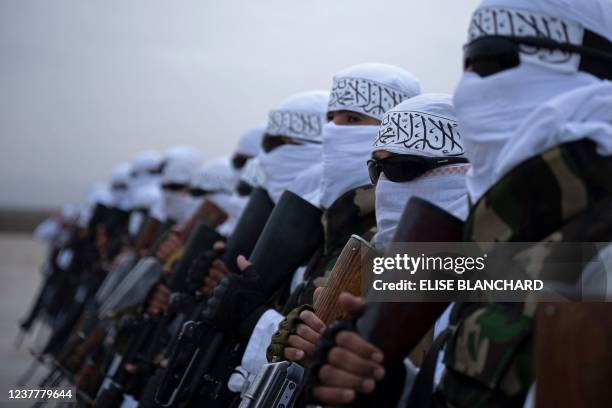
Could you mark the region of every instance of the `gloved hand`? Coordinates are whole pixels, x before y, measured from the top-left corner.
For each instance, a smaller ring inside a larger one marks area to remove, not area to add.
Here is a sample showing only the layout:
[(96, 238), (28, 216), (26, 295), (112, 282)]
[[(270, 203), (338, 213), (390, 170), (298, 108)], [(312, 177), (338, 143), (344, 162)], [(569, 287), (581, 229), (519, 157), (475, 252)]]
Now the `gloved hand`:
[[(334, 405), (349, 404), (355, 400), (357, 393), (370, 393), (376, 388), (376, 383), (384, 377), (385, 372), (382, 365), (383, 353), (378, 348), (366, 341), (355, 332), (355, 318), (337, 321), (327, 328), (316, 346), (315, 353), (311, 369), (311, 376), (307, 384), (308, 396), (325, 405)], [(365, 304), (362, 298), (343, 293), (338, 301), (355, 317), (361, 314), (365, 308)]]
[(259, 275), (253, 266), (247, 266), (241, 275), (231, 274), (222, 279), (213, 292), (212, 296), (208, 302), (207, 307), (203, 313), (203, 317), (220, 329), (241, 339), (248, 340), (254, 327), (262, 314), (269, 308), (266, 297), (258, 284)]
[(285, 350), (291, 346), (289, 339), (290, 336), (295, 335), (297, 328), (302, 322), (299, 315), (304, 311), (308, 311), (312, 312), (315, 310), (309, 305), (303, 305), (294, 309), (290, 312), (287, 315), (279, 324), (278, 329), (272, 337), (271, 342), (267, 349), (266, 354), (267, 360), (271, 363), (275, 358), (285, 359)]

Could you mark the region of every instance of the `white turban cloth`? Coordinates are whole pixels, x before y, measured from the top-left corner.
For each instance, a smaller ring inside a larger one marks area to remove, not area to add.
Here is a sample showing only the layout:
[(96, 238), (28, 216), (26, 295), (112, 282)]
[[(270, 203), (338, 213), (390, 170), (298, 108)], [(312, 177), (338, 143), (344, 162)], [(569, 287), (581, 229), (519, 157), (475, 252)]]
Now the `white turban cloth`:
[(285, 136), (297, 141), (302, 144), (284, 144), (267, 153), (263, 152), (258, 156), (258, 161), (264, 176), (264, 186), (272, 200), (276, 203), (284, 191), (288, 189), (298, 174), (315, 164), (320, 163), (322, 149), (321, 145), (323, 129), (326, 118), (326, 111), (329, 93), (323, 91), (309, 91), (292, 96), (285, 101), (277, 108), (271, 111), (266, 133), (270, 136)]
[(329, 99), (329, 93), (325, 91), (316, 90), (299, 93), (290, 97), (280, 104), (277, 108), (270, 111), (266, 129), (266, 135), (277, 136), (285, 136), (300, 141), (314, 143), (321, 143), (322, 132), (322, 128), (326, 120), (326, 110)]
[[(377, 63), (366, 63), (347, 68), (334, 76), (328, 112), (343, 110), (357, 112), (381, 121), (384, 112), (403, 101), (420, 93), (420, 84), (412, 74), (398, 67)], [(378, 132), (378, 126), (339, 126), (329, 122), (324, 128), (323, 139), (323, 169), (321, 182), (320, 205), (327, 209), (343, 194), (353, 189), (370, 184), (366, 163), (370, 156), (372, 144)]]
[(262, 124), (255, 127), (249, 129), (241, 135), (238, 144), (234, 150), (234, 154), (239, 154), (250, 157), (255, 157), (260, 152), (261, 148), (261, 144), (263, 136), (266, 130), (267, 124)]
[(261, 187), (265, 185), (265, 175), (261, 167), (259, 159), (261, 153), (257, 156), (247, 162), (245, 166), (240, 173), (239, 180), (243, 181), (249, 185), (254, 188)]
[[(467, 178), (470, 197), (475, 202), (507, 172), (522, 161), (560, 144), (585, 138), (593, 140), (597, 145), (599, 155), (612, 155), (612, 87), (610, 83), (578, 69), (581, 56), (560, 51), (540, 50), (523, 47), (520, 53), (521, 65), (483, 78), (472, 72), (465, 72), (454, 94), (454, 102), (463, 137), (466, 154), (472, 165)], [(486, 0), (475, 12), (469, 30), (468, 41), (489, 35), (544, 36), (556, 41), (581, 45), (585, 29), (612, 41), (612, 3), (608, 0)]]
[[(130, 183), (130, 175), (132, 171), (132, 167), (130, 163), (120, 163), (114, 167), (112, 172), (110, 189), (108, 190), (110, 195), (108, 199), (101, 200), (101, 203), (107, 206), (116, 207), (122, 210), (129, 210), (131, 207), (131, 194), (133, 189)], [(112, 187), (116, 185), (124, 185), (126, 188), (118, 189)]]
[(385, 114), (373, 144), (373, 151), (383, 150), (398, 154), (431, 157), (462, 157), (464, 152), (462, 139), (452, 102), (452, 96), (447, 94), (423, 94), (409, 99), (398, 105)]
[(235, 187), (238, 174), (232, 167), (228, 157), (211, 160), (204, 164), (194, 176), (191, 182), (191, 187), (203, 190), (208, 192), (206, 198), (227, 213), (228, 219), (216, 229), (217, 231), (224, 236), (230, 235), (234, 228), (248, 201), (248, 197), (241, 197), (235, 193)]
[[(130, 186), (130, 208), (133, 210), (146, 210), (150, 212), (155, 212), (155, 209), (163, 208), (164, 197), (159, 184), (161, 175), (159, 172), (165, 159), (160, 153), (151, 150), (147, 150), (136, 155), (132, 162), (132, 166)], [(135, 211), (130, 214), (129, 227), (129, 231), (131, 235), (136, 235), (141, 227), (144, 220), (144, 214), (139, 211)]]
[[(403, 102), (385, 114), (376, 140), (373, 147), (373, 152), (381, 150), (398, 154), (431, 157), (461, 156), (464, 152), (451, 96), (446, 94), (422, 94)], [(413, 197), (420, 197), (440, 207), (463, 221), (468, 213), (467, 187), (465, 181), (465, 174), (470, 167), (467, 163), (440, 167), (429, 171), (416, 179), (405, 182), (392, 182), (382, 173), (376, 185), (376, 215), (378, 231), (373, 240), (376, 247), (384, 249), (392, 239), (401, 215), (409, 199)]]
[(421, 93), (421, 87), (419, 82), (411, 73), (396, 66), (378, 63), (366, 63), (353, 66), (341, 71), (334, 76), (328, 107), (328, 111), (348, 110), (364, 114), (377, 119), (382, 119), (384, 113), (404, 100), (412, 97)]
[(147, 150), (136, 155), (132, 162), (132, 177), (131, 184), (136, 188), (142, 185), (154, 184), (159, 182), (159, 171), (165, 158), (160, 153), (151, 150)]
[[(194, 149), (186, 147), (181, 147), (171, 150), (166, 156), (166, 162), (161, 179), (161, 185), (168, 184), (188, 185), (197, 169), (201, 161), (200, 153)], [(168, 191), (164, 189), (163, 194), (164, 199), (163, 206), (163, 222), (168, 218), (174, 220), (180, 225), (187, 221), (195, 211), (201, 202), (201, 199), (195, 199), (185, 192)], [(152, 215), (156, 218), (161, 215), (156, 214), (156, 211), (152, 211)]]

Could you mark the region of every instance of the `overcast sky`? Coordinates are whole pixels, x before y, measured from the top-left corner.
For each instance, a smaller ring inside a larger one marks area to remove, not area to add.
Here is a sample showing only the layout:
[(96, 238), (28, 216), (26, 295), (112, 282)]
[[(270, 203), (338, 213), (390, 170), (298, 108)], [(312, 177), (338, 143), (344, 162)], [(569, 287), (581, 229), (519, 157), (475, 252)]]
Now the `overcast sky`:
[(0, 206), (43, 207), (82, 201), (91, 182), (107, 180), (114, 164), (131, 159), (139, 151), (151, 148), (161, 151), (177, 144), (190, 144), (202, 150), (204, 157), (211, 158), (230, 153), (242, 130), (266, 120), (267, 111), (292, 93), (310, 89), (329, 89), (334, 72), (361, 62), (382, 62), (398, 65), (414, 73), (421, 81), (425, 92), (451, 92), (461, 73), (461, 52), (469, 18), (479, 0), (225, 0), (221, 1), (203, 0), (0, 0)]

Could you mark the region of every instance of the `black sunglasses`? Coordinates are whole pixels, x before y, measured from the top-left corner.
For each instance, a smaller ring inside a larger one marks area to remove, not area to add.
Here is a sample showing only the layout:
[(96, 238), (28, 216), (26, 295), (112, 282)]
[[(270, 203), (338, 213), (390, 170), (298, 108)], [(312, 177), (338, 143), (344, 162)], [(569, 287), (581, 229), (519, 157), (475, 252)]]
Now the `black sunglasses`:
[(239, 196), (246, 196), (250, 195), (254, 187), (245, 181), (241, 180), (237, 183), (236, 190)]
[(189, 191), (190, 196), (195, 197), (193, 198), (201, 197), (205, 195), (210, 194), (210, 191), (198, 188), (190, 188)]
[(380, 176), (383, 172), (388, 180), (394, 182), (404, 182), (413, 180), (421, 176), (428, 171), (443, 166), (460, 163), (468, 163), (467, 159), (460, 157), (446, 157), (438, 158), (409, 155), (396, 155), (381, 159), (372, 159), (367, 161), (368, 171), (372, 184), (376, 184)]
[[(520, 50), (521, 45), (553, 51), (557, 50), (569, 53), (581, 54), (582, 59), (579, 69), (592, 74), (603, 79), (609, 79), (612, 74), (609, 65), (612, 61), (612, 54), (610, 50), (610, 42), (603, 40), (597, 34), (585, 32), (585, 43), (594, 46), (590, 47), (580, 46), (568, 43), (562, 43), (543, 37), (486, 36), (477, 39), (463, 46), (464, 53), (463, 64), (464, 71), (469, 67), (472, 71), (483, 77), (489, 76), (502, 71), (520, 66)], [(607, 64), (601, 64), (602, 60), (607, 61)]]
[(242, 169), (250, 158), (251, 157), (244, 155), (240, 154), (236, 154), (231, 158), (232, 165), (236, 170)]
[(283, 145), (288, 143), (286, 139), (281, 136), (278, 136), (264, 135), (264, 137), (262, 140), (262, 144), (261, 146), (263, 151), (267, 153)]
[(173, 183), (162, 184), (162, 189), (168, 191), (172, 191), (174, 192), (179, 191), (185, 188), (186, 186), (185, 184)]
[(117, 183), (113, 183), (111, 187), (112, 190), (119, 191), (123, 191), (128, 189), (128, 185), (125, 183), (119, 182)]

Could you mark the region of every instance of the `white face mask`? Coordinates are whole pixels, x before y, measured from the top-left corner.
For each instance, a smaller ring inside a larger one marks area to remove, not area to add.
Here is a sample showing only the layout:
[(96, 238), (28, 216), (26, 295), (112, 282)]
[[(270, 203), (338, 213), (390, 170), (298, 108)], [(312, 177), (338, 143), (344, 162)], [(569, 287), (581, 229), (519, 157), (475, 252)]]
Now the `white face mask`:
[(298, 174), (295, 178), (288, 190), (296, 194), (316, 207), (320, 206), (321, 181), (323, 169), (323, 163), (317, 163)]
[(523, 62), (519, 67), (511, 69), (486, 77), (481, 77), (471, 72), (465, 72), (456, 89), (453, 97), (457, 120), (461, 126), (464, 143), (465, 154), (472, 165), (467, 181), (469, 193), (474, 203), (497, 181), (493, 169), (500, 159), (499, 154), (503, 148), (513, 141), (516, 131), (535, 109), (566, 90), (566, 86), (575, 87), (588, 83), (593, 80), (585, 78), (583, 74), (568, 74), (557, 72), (547, 68)]
[(289, 188), (296, 176), (307, 168), (321, 161), (321, 144), (305, 143), (301, 145), (296, 145), (286, 144), (276, 148), (271, 152), (259, 155), (259, 163), (265, 176), (265, 181), (264, 185), (271, 199), (276, 203), (284, 191)]
[(172, 191), (164, 191), (164, 205), (167, 218), (174, 220), (179, 224), (184, 224), (197, 208), (201, 202), (201, 199), (195, 199), (188, 194)]
[(373, 143), (378, 133), (379, 126), (339, 126), (331, 122), (324, 126), (323, 135), (323, 169), (321, 181), (321, 195), (320, 202), (322, 207), (327, 208), (333, 204), (341, 195), (353, 189), (370, 184), (367, 166), (367, 162), (370, 157)]
[(140, 211), (133, 211), (130, 215), (128, 226), (128, 231), (131, 237), (135, 237), (137, 236), (142, 226), (145, 219), (145, 215)]
[(468, 209), (467, 192), (465, 184), (465, 174), (452, 174), (420, 177), (412, 181), (398, 183), (389, 181), (382, 172), (377, 183), (375, 192), (376, 200), (375, 206), (378, 231), (373, 240), (375, 247), (384, 249), (392, 239), (404, 208), (411, 197), (420, 197), (438, 206), (463, 220), (467, 217)]
[(242, 213), (248, 202), (249, 197), (242, 197), (235, 193), (231, 194), (224, 192), (218, 192), (210, 195), (206, 198), (223, 210), (227, 215), (227, 220), (216, 229), (221, 235), (228, 236), (232, 233)]

